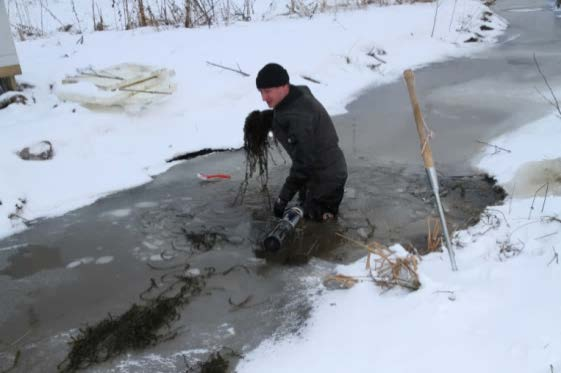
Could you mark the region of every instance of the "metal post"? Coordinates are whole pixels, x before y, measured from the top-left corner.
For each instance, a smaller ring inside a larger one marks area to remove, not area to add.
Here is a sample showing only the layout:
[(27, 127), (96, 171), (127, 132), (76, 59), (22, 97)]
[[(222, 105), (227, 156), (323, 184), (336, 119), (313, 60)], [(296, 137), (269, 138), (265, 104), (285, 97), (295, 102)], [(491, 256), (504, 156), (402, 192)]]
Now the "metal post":
[(442, 227), (447, 249), (450, 258), (451, 266), (453, 271), (457, 271), (457, 267), (455, 258), (455, 254), (451, 243), (443, 209), (442, 206), (439, 193), (439, 188), (436, 170), (432, 167), (426, 169), (427, 176), (435, 197), (437, 207)]
[(432, 155), (432, 151), (425, 130), (425, 125), (417, 98), (414, 85), (414, 73), (409, 69), (404, 72), (404, 76), (407, 86), (410, 98), (421, 146), (421, 152), (430, 186), (434, 194), (441, 223), (452, 270), (457, 272), (457, 267), (455, 259), (455, 254), (450, 239), (443, 209), (441, 204), (439, 192), (439, 185)]

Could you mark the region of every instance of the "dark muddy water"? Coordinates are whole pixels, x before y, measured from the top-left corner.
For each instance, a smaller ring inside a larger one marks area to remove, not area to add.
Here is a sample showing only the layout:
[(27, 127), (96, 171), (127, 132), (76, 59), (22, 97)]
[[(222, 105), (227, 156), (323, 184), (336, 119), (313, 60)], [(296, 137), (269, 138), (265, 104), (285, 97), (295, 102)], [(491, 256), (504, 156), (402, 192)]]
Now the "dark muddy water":
[[(335, 263), (357, 260), (365, 253), (335, 236), (335, 231), (363, 241), (399, 242), (423, 249), (427, 217), (435, 214), (419, 154), (418, 141), (404, 82), (399, 82), (369, 90), (348, 107), (349, 114), (334, 118), (349, 165), (349, 179), (339, 221), (330, 225), (304, 223), (293, 245), (296, 253), (310, 252), (312, 258), (297, 256), (287, 258), (292, 265), (265, 262), (254, 257), (252, 251), (273, 223), (267, 208), (268, 198), (252, 183), (243, 205), (233, 205), (244, 171), (241, 152), (218, 153), (181, 163), (143, 186), (115, 194), (58, 218), (41, 221), (25, 232), (0, 241), (0, 369), (10, 367), (18, 349), (21, 353), (15, 372), (52, 372), (68, 351), (69, 336), (87, 324), (94, 324), (109, 314), (118, 315), (126, 311), (153, 282), (163, 290), (170, 275), (184, 274), (188, 262), (190, 275), (209, 267), (216, 269), (202, 293), (181, 310), (181, 319), (173, 324), (180, 334), (170, 341), (95, 366), (91, 371), (175, 372), (225, 346), (242, 352), (252, 348), (267, 337), (297, 332), (305, 322), (321, 279), (332, 271)], [(473, 57), (432, 65), (416, 72), (417, 90), (427, 122), (434, 132), (433, 150), (442, 185), (443, 202), (452, 228), (462, 227), (477, 217), (482, 208), (500, 198), (491, 184), (475, 174), (469, 163), (482, 145), (476, 140), (489, 141), (494, 136), (544, 115), (551, 109), (535, 91), (542, 83), (531, 58), (534, 52), (553, 86), (561, 82), (559, 72), (561, 28), (545, 2), (537, 7), (535, 1), (498, 1), (497, 9), (512, 24), (502, 43), (491, 50)], [(279, 155), (271, 174), (271, 193), (275, 196), (289, 167)], [(232, 181), (204, 182), (195, 177), (199, 172), (232, 172)]]

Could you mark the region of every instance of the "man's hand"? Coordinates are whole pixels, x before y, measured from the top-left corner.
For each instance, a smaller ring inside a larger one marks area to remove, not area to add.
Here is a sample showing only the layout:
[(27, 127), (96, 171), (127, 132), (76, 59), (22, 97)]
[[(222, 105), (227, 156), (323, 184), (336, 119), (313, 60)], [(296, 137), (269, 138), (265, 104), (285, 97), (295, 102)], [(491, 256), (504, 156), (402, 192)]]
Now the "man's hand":
[(273, 209), (274, 215), (279, 218), (283, 218), (281, 217), (285, 214), (284, 213), (287, 203), (286, 201), (281, 199), (282, 198), (277, 198), (277, 199), (274, 204)]

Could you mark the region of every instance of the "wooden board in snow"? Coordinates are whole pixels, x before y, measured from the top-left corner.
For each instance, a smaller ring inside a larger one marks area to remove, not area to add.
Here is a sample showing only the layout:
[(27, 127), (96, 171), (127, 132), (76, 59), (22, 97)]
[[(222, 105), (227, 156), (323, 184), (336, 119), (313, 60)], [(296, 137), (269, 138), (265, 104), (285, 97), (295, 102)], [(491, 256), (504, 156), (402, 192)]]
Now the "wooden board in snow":
[(88, 106), (106, 107), (110, 106), (145, 105), (172, 94), (175, 90), (175, 85), (170, 79), (174, 76), (174, 71), (169, 69), (137, 64), (124, 63), (100, 69), (91, 66), (77, 70), (77, 74), (67, 76), (56, 89), (55, 94), (62, 100), (76, 102)]

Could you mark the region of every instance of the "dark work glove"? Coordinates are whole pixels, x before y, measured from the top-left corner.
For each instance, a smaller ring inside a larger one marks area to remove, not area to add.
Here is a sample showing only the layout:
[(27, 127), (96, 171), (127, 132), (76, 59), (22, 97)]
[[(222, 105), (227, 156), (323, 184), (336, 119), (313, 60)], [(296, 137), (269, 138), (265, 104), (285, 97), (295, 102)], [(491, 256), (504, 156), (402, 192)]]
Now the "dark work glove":
[(274, 215), (279, 218), (282, 218), (283, 215), (286, 207), (287, 203), (286, 201), (281, 199), (282, 198), (277, 198), (277, 199), (274, 204), (273, 209)]

